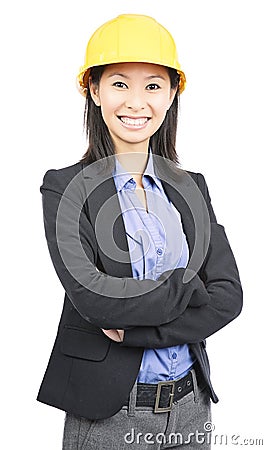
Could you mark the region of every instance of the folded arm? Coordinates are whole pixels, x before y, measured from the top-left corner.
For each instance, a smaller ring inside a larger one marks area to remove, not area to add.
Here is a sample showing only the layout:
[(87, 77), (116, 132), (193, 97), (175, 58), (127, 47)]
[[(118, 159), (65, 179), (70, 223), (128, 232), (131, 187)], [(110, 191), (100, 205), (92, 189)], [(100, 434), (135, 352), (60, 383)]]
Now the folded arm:
[(196, 343), (201, 341), (225, 326), (239, 315), (242, 309), (243, 297), (242, 289), (239, 277), (238, 269), (223, 226), (218, 224), (213, 223), (211, 230), (211, 238), (209, 250), (205, 263), (202, 269), (202, 273), (205, 278), (205, 284), (211, 303), (195, 308), (188, 306), (184, 312), (178, 317), (169, 322), (156, 327), (151, 326), (143, 327), (135, 327), (129, 330), (125, 330), (123, 340), (120, 345), (124, 346), (128, 346), (152, 348), (163, 348), (175, 345), (189, 343)]
[[(188, 283), (183, 283), (184, 267), (165, 272), (156, 280), (138, 280), (131, 278), (117, 278), (98, 271), (96, 267), (97, 253), (97, 243), (95, 233), (83, 206), (83, 202), (78, 203), (79, 194), (71, 198), (65, 195), (65, 182), (58, 170), (50, 170), (46, 172), (41, 188), (45, 234), (49, 251), (54, 267), (67, 295), (80, 315), (87, 321), (101, 328), (124, 329), (137, 326), (158, 326), (169, 322), (180, 315), (189, 304), (193, 307), (198, 307), (210, 302), (210, 297), (203, 282), (196, 273)], [(77, 225), (77, 216), (79, 220)]]
[(173, 317), (172, 320), (159, 326), (140, 326), (134, 327), (119, 334), (117, 341), (120, 341), (122, 346), (130, 346), (150, 348), (163, 348), (175, 345), (200, 342), (217, 331), (222, 328), (233, 320), (240, 314), (243, 304), (243, 293), (239, 274), (236, 262), (226, 234), (223, 226), (217, 223), (216, 217), (213, 209), (207, 185), (202, 174), (198, 174), (198, 184), (206, 200), (211, 223), (211, 233), (208, 251), (205, 259), (198, 273), (204, 283), (206, 292), (209, 297), (210, 301), (202, 305), (198, 308), (191, 308), (190, 303), (182, 314), (178, 317)]

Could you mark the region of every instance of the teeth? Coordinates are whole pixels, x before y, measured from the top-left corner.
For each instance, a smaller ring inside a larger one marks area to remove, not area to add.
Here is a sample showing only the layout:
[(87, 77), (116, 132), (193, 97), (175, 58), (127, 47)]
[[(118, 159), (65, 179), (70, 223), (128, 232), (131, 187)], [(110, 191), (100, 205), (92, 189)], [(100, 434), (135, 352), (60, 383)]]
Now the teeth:
[(123, 123), (130, 125), (138, 126), (143, 125), (148, 121), (148, 118), (143, 118), (135, 119), (127, 117), (122, 117), (120, 118)]

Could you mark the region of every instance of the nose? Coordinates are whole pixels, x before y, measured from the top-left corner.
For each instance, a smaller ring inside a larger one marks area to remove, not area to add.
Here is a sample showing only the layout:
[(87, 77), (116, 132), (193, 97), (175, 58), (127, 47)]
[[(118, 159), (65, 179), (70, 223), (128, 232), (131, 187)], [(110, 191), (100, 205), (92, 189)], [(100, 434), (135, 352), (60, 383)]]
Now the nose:
[(127, 97), (125, 101), (125, 106), (129, 109), (136, 111), (141, 110), (145, 108), (145, 96), (143, 92), (141, 90), (133, 89), (134, 90), (129, 90)]

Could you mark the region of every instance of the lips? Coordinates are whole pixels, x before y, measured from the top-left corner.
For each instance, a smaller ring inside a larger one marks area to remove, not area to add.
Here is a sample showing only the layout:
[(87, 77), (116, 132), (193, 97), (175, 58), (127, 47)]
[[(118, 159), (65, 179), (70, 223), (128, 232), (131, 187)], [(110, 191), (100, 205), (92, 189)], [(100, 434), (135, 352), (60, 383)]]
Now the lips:
[(132, 126), (136, 126), (136, 127), (145, 125), (148, 121), (151, 118), (147, 117), (140, 117), (136, 118), (125, 116), (118, 116), (118, 117), (124, 124)]

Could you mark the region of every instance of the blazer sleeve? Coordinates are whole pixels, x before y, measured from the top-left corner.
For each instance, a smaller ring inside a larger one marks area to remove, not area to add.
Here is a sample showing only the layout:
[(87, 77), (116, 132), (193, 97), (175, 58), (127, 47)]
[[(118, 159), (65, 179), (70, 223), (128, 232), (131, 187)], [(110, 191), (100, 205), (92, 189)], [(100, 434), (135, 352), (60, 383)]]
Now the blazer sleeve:
[[(41, 186), (44, 228), (48, 247), (53, 266), (68, 297), (83, 319), (101, 328), (110, 329), (114, 328), (125, 329), (140, 326), (159, 326), (178, 317), (186, 308), (190, 304), (192, 308), (197, 308), (211, 301), (203, 282), (198, 275), (194, 273), (192, 279), (186, 285), (182, 281), (185, 269), (181, 268), (165, 272), (156, 280), (113, 277), (96, 269), (97, 253), (97, 244), (95, 232), (86, 213), (83, 203), (79, 201), (79, 194), (72, 197), (66, 196), (66, 182), (61, 171), (52, 169), (46, 172)], [(64, 252), (71, 256), (71, 267), (66, 265), (60, 248), (64, 248)], [(81, 244), (86, 257), (86, 265), (77, 250)], [(59, 205), (63, 202), (69, 207), (59, 215)], [(60, 227), (65, 230), (63, 239), (57, 234)], [(72, 232), (76, 225), (79, 216), (79, 233)], [(79, 279), (79, 273), (87, 274), (83, 279)], [(110, 295), (105, 295), (101, 292), (110, 293)]]
[(239, 315), (242, 309), (243, 303), (243, 293), (238, 270), (235, 259), (224, 228), (221, 224), (218, 224), (216, 218), (212, 205), (207, 185), (202, 174), (198, 174), (199, 185), (206, 199), (211, 221), (211, 233), (208, 251), (199, 273), (204, 282), (206, 291), (211, 301), (205, 305), (203, 305), (198, 308), (193, 308), (189, 305), (183, 313), (169, 322), (156, 327), (136, 327), (129, 330), (125, 330), (123, 342), (118, 345), (123, 346), (130, 346), (150, 348), (163, 348), (179, 344), (196, 343), (203, 340), (225, 326)]

